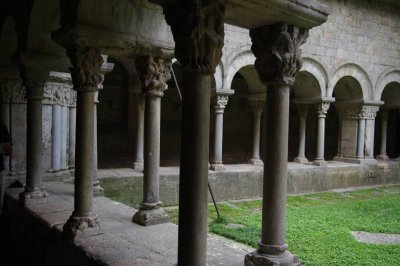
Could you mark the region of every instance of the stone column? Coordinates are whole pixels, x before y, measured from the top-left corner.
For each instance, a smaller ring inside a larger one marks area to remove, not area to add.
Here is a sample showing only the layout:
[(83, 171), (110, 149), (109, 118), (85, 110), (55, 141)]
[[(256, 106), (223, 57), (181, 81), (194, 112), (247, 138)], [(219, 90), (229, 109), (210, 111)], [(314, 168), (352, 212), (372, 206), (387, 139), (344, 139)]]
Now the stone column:
[(215, 101), (214, 109), (215, 113), (215, 124), (214, 147), (214, 159), (211, 164), (210, 169), (214, 171), (221, 171), (225, 170), (222, 160), (223, 138), (223, 117), (225, 106), (227, 105), (228, 101), (228, 96), (224, 95), (217, 95)]
[[(18, 78), (8, 78), (1, 86), (1, 97), (0, 95), (1, 103), (1, 121), (5, 126), (10, 134), (11, 135), (12, 134), (11, 129), (11, 119), (10, 119), (12, 103), (12, 92), (15, 91), (22, 86), (22, 81)], [(11, 156), (7, 157), (5, 157), (4, 160), (5, 171), (8, 171), (8, 174), (11, 174), (12, 169), (10, 169), (10, 166)], [(2, 201), (3, 194), (0, 196)]]
[(263, 101), (250, 101), (250, 107), (251, 107), (254, 119), (253, 122), (253, 152), (252, 157), (249, 161), (250, 164), (259, 165), (263, 165), (263, 161), (260, 158), (260, 146), (261, 124), (261, 116), (264, 108), (265, 102)]
[(71, 69), (71, 75), (74, 87), (77, 92), (77, 100), (76, 141), (75, 180), (74, 210), (71, 216), (64, 226), (62, 231), (67, 238), (73, 238), (77, 235), (89, 229), (96, 228), (98, 223), (92, 207), (93, 191), (93, 186), (92, 181), (94, 165), (94, 127), (95, 109), (94, 94), (98, 89), (98, 85), (102, 82), (101, 68), (103, 59), (98, 50), (94, 48), (84, 48), (73, 45), (68, 47), (67, 52), (73, 66)]
[(388, 114), (389, 114), (388, 110), (382, 110), (378, 113), (380, 113), (381, 125), (381, 136), (380, 149), (380, 153), (377, 157), (377, 159), (386, 160), (390, 159), (389, 158), (387, 155), (386, 151), (387, 145), (387, 136), (388, 118)]
[(182, 106), (182, 125), (181, 148), (179, 200), (178, 254), (178, 265), (191, 265), (206, 266), (207, 228), (208, 167), (209, 157), (209, 134), (211, 82), (215, 69), (221, 58), (224, 41), (224, 9), (223, 1), (217, 1), (191, 2), (186, 2), (177, 8), (169, 1), (162, 2), (166, 19), (171, 28), (175, 42), (175, 56), (183, 67)]
[(360, 117), (358, 120), (357, 137), (357, 149), (356, 158), (359, 159), (364, 159), (364, 149), (365, 137), (365, 133), (366, 121), (364, 117)]
[(76, 91), (72, 90), (70, 90), (70, 96), (69, 117), (69, 139), (68, 160), (68, 166), (71, 171), (75, 168), (75, 147), (76, 127)]
[(162, 204), (159, 195), (159, 174), (160, 152), (160, 138), (161, 98), (164, 92), (167, 88), (167, 81), (171, 78), (169, 64), (162, 59), (151, 56), (144, 56), (135, 59), (136, 67), (143, 85), (143, 91), (145, 95), (145, 105), (144, 138), (144, 158), (143, 181), (143, 201), (139, 210), (133, 216), (132, 221), (146, 226), (169, 222), (169, 218), (161, 206)]
[(97, 131), (97, 106), (99, 102), (98, 97), (98, 90), (94, 95), (94, 100), (95, 104), (94, 109), (94, 137), (94, 150), (93, 157), (94, 155), (93, 162), (93, 178), (92, 176), (93, 184), (93, 195), (96, 196), (103, 196), (104, 194), (104, 189), (102, 188), (98, 179), (98, 152), (97, 145), (98, 147), (97, 136), (98, 132)]
[(305, 156), (305, 152), (306, 132), (306, 126), (308, 110), (308, 106), (303, 104), (297, 104), (297, 108), (299, 116), (299, 142), (298, 155), (294, 160), (295, 162), (300, 163), (307, 163), (308, 161), (306, 157)]
[(325, 160), (324, 159), (324, 155), (325, 135), (325, 120), (330, 104), (330, 103), (323, 102), (316, 105), (318, 117), (318, 126), (317, 145), (317, 149), (316, 158), (313, 164), (318, 165), (325, 165), (327, 164)]
[(135, 160), (133, 164), (133, 169), (135, 169), (141, 171), (143, 170), (143, 166), (144, 158), (143, 160), (144, 144), (144, 124), (145, 102), (145, 97), (143, 94), (139, 93), (137, 95), (137, 115), (136, 136), (135, 158)]
[(26, 182), (25, 191), (20, 194), (20, 199), (23, 204), (30, 202), (44, 202), (48, 200), (48, 195), (42, 188), (42, 181), (43, 177), (42, 166), (42, 106), (43, 94), (46, 78), (48, 78), (48, 72), (38, 73), (34, 70), (26, 70), (25, 84), (27, 99), (27, 139), (26, 162)]
[(262, 231), (258, 250), (247, 254), (245, 258), (245, 265), (251, 266), (258, 265), (299, 265), (299, 259), (288, 251), (288, 247), (285, 241), (286, 196), (287, 188), (287, 166), (290, 87), (294, 84), (295, 76), (300, 69), (302, 64), (300, 47), (306, 40), (308, 36), (308, 30), (302, 29), (282, 23), (271, 25), (249, 30), (253, 44), (252, 50), (256, 58), (255, 67), (263, 83), (267, 85), (266, 122), (266, 136), (264, 166), (262, 219)]
[(68, 135), (67, 137), (68, 131), (68, 121), (69, 123), (68, 114), (68, 108), (65, 101), (61, 107), (61, 135), (60, 164), (60, 171), (61, 169), (63, 175), (69, 175), (67, 161), (67, 141)]
[(365, 126), (365, 134), (364, 151), (365, 159), (366, 159), (370, 162), (375, 162), (374, 155), (374, 149), (375, 127), (375, 120), (377, 113), (379, 110), (379, 105), (366, 105), (368, 106), (363, 106), (363, 117), (364, 115), (366, 125)]
[(62, 116), (61, 105), (57, 102), (55, 102), (52, 107), (52, 151), (51, 172), (55, 173), (60, 171), (61, 165), (61, 136), (62, 138), (61, 130), (61, 126), (62, 122), (61, 117)]

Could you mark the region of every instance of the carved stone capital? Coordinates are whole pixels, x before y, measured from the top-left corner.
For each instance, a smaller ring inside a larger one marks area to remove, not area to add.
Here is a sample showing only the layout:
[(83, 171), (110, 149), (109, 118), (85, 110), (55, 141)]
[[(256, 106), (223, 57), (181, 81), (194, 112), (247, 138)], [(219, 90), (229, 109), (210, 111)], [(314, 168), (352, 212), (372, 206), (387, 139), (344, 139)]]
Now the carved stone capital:
[(252, 46), (252, 50), (256, 58), (255, 67), (263, 83), (268, 84), (274, 83), (292, 86), (294, 83), (296, 75), (302, 66), (301, 51), (300, 46), (305, 42), (308, 37), (308, 30), (306, 29), (299, 28), (295, 26), (282, 23), (277, 23), (279, 24), (270, 25), (250, 30), (250, 36), (253, 44)]
[(252, 100), (254, 101), (250, 101), (250, 106), (254, 115), (261, 115), (262, 111), (263, 112), (265, 104), (265, 101), (264, 101)]
[(217, 95), (215, 98), (214, 108), (216, 112), (223, 112), (223, 111), (228, 103), (229, 97), (226, 95)]
[(143, 91), (146, 95), (150, 95), (162, 97), (164, 91), (168, 88), (167, 81), (171, 78), (170, 67), (170, 63), (165, 62), (162, 58), (158, 58), (151, 56), (142, 56), (135, 59), (135, 64), (143, 87)]
[(103, 79), (101, 68), (103, 62), (103, 58), (98, 50), (94, 48), (84, 48), (76, 46), (71, 47), (67, 48), (67, 53), (73, 66), (70, 70), (71, 74), (72, 81), (75, 90), (80, 91), (89, 91), (93, 92), (98, 90), (98, 86), (102, 83)]
[(316, 108), (318, 116), (318, 117), (323, 118), (325, 118), (330, 106), (330, 103), (323, 102), (321, 103), (316, 104)]
[(23, 95), (23, 99), (19, 99), (21, 100), (19, 101), (26, 102), (26, 94), (25, 89), (22, 85), (22, 80), (18, 78), (7, 78), (2, 84), (0, 88), (1, 98), (0, 98), (2, 103), (10, 103), (17, 99), (13, 99), (14, 94), (19, 96), (18, 91), (19, 93), (22, 89), (24, 91)]
[(204, 1), (197, 0), (193, 1), (165, 1), (163, 8), (166, 20), (171, 27), (175, 43), (175, 56), (186, 71), (205, 73), (203, 74), (213, 74), (217, 65), (221, 59), (222, 53), (222, 48), (224, 44), (224, 20), (225, 10), (224, 1), (219, 0), (209, 1)]
[(77, 92), (74, 90), (70, 89), (70, 93), (69, 104), (71, 107), (76, 107), (77, 101)]
[(364, 119), (373, 120), (376, 118), (377, 113), (379, 110), (379, 106), (373, 106), (363, 105), (361, 108), (360, 118)]
[(45, 87), (44, 90), (44, 98), (43, 103), (46, 104), (69, 105), (70, 105), (71, 89), (70, 85), (64, 83), (54, 82), (48, 82)]

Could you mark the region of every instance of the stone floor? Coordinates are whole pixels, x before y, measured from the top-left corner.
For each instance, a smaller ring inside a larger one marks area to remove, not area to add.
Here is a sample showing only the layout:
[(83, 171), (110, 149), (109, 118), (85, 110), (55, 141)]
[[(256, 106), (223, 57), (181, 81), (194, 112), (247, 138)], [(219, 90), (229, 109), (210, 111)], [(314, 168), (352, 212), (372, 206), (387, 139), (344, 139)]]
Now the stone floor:
[[(108, 265), (175, 265), (177, 256), (177, 225), (170, 223), (146, 227), (141, 226), (131, 222), (131, 218), (136, 210), (127, 206), (104, 197), (95, 197), (94, 202), (94, 209), (99, 218), (101, 229), (88, 234), (78, 240), (80, 246), (88, 255)], [(45, 223), (53, 230), (62, 230), (62, 226), (70, 215), (73, 207), (73, 185), (59, 182), (49, 182), (44, 185), (49, 192), (51, 199), (48, 203), (29, 206), (28, 210), (38, 222)], [(246, 253), (253, 249), (216, 235), (209, 234), (208, 238), (207, 259), (209, 265), (243, 265), (243, 260)], [(21, 189), (9, 189), (7, 192), (8, 196), (16, 200)]]

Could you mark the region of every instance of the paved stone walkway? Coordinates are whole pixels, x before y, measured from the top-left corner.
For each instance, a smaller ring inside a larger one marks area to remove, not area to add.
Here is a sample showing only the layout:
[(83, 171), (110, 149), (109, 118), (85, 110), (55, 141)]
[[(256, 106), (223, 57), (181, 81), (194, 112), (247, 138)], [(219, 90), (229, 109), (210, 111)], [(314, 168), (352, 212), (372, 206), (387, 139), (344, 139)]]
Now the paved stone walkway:
[(364, 243), (381, 244), (400, 244), (400, 234), (391, 234), (377, 233), (373, 233), (358, 231), (352, 231), (351, 234), (355, 237), (357, 241)]
[[(98, 216), (101, 228), (78, 239), (77, 243), (85, 252), (88, 256), (107, 265), (149, 265), (156, 266), (175, 265), (177, 261), (177, 244), (178, 226), (172, 223), (163, 224), (146, 227), (133, 223), (131, 219), (136, 210), (128, 206), (104, 197), (95, 197), (93, 203), (94, 211)], [(63, 225), (71, 214), (73, 207), (73, 185), (60, 182), (49, 182), (44, 185), (50, 196), (50, 201), (44, 204), (30, 205), (28, 211), (37, 222), (48, 224), (49, 230), (62, 230)], [(208, 235), (207, 258), (208, 265), (228, 265), (237, 266), (242, 265), (246, 253), (253, 250), (252, 248), (225, 238), (212, 234)], [(18, 196), (22, 189), (10, 189), (6, 193), (17, 202)]]

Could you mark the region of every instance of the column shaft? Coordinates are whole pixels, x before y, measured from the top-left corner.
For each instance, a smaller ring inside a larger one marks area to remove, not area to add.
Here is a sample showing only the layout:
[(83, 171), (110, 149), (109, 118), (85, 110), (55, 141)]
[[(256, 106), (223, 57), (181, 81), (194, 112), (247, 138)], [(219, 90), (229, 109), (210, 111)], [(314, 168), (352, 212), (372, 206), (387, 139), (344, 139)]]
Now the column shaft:
[(143, 156), (144, 150), (144, 124), (145, 104), (142, 102), (144, 101), (144, 97), (142, 95), (138, 95), (139, 99), (138, 98), (137, 115), (136, 136), (136, 142), (135, 159), (133, 166), (134, 169), (143, 170), (144, 154)]
[(222, 171), (226, 168), (223, 165), (222, 157), (223, 143), (223, 121), (224, 109), (228, 102), (228, 96), (222, 95), (217, 95), (216, 98), (216, 102), (214, 107), (215, 113), (215, 124), (214, 147), (214, 159), (211, 165), (210, 169), (216, 171)]
[(207, 225), (207, 195), (208, 173), (210, 105), (211, 75), (185, 71), (183, 80), (182, 125), (182, 134), (179, 199), (178, 256), (178, 265), (206, 265)]
[(298, 156), (293, 160), (296, 162), (300, 163), (304, 163), (308, 162), (307, 158), (305, 156), (305, 151), (306, 133), (306, 129), (307, 113), (308, 111), (305, 106), (298, 105), (299, 121), (299, 139)]
[(262, 229), (262, 234), (261, 241), (264, 245), (271, 246), (283, 246), (285, 243), (285, 224), (286, 202), (287, 180), (288, 133), (289, 117), (289, 102), (290, 90), (288, 86), (270, 85), (267, 89), (267, 128), (270, 129), (266, 131), (266, 152), (264, 164), (263, 202)]
[(75, 148), (76, 128), (76, 107), (72, 106), (69, 109), (69, 146), (68, 153), (69, 157), (68, 161), (68, 165), (70, 169), (75, 167)]
[(388, 118), (388, 111), (381, 111), (381, 137), (380, 150), (380, 154), (376, 157), (379, 159), (388, 160), (389, 158), (387, 155), (386, 148), (387, 150), (387, 136)]
[[(92, 179), (93, 185), (93, 195), (96, 196), (103, 196), (104, 194), (104, 190), (100, 185), (100, 183), (98, 179), (98, 151), (97, 146), (98, 148), (97, 133), (98, 135), (97, 126), (97, 105), (98, 103), (97, 96), (95, 96), (94, 115), (94, 128), (93, 139), (94, 143), (93, 162), (93, 175)], [(98, 95), (98, 92), (94, 93)]]
[(356, 154), (357, 159), (363, 159), (364, 157), (364, 148), (365, 136), (365, 132), (366, 120), (363, 118), (362, 118), (358, 120), (357, 140), (357, 156)]
[(261, 159), (260, 158), (260, 146), (261, 124), (261, 115), (263, 111), (264, 106), (264, 102), (262, 101), (250, 101), (250, 104), (252, 111), (254, 119), (253, 120), (253, 147), (252, 151), (253, 151), (252, 157), (249, 161), (249, 163), (254, 164), (263, 165), (263, 163)]
[(67, 162), (67, 144), (68, 124), (68, 107), (64, 105), (65, 106), (61, 106), (61, 136), (60, 155), (60, 169), (62, 170), (66, 170), (68, 169)]
[(317, 149), (317, 153), (316, 160), (324, 160), (324, 152), (325, 134), (325, 117), (318, 117), (318, 132)]
[(61, 106), (55, 103), (52, 107), (52, 158), (51, 167), (53, 172), (59, 171), (61, 167), (61, 144), (62, 132), (61, 134), (62, 115)]

